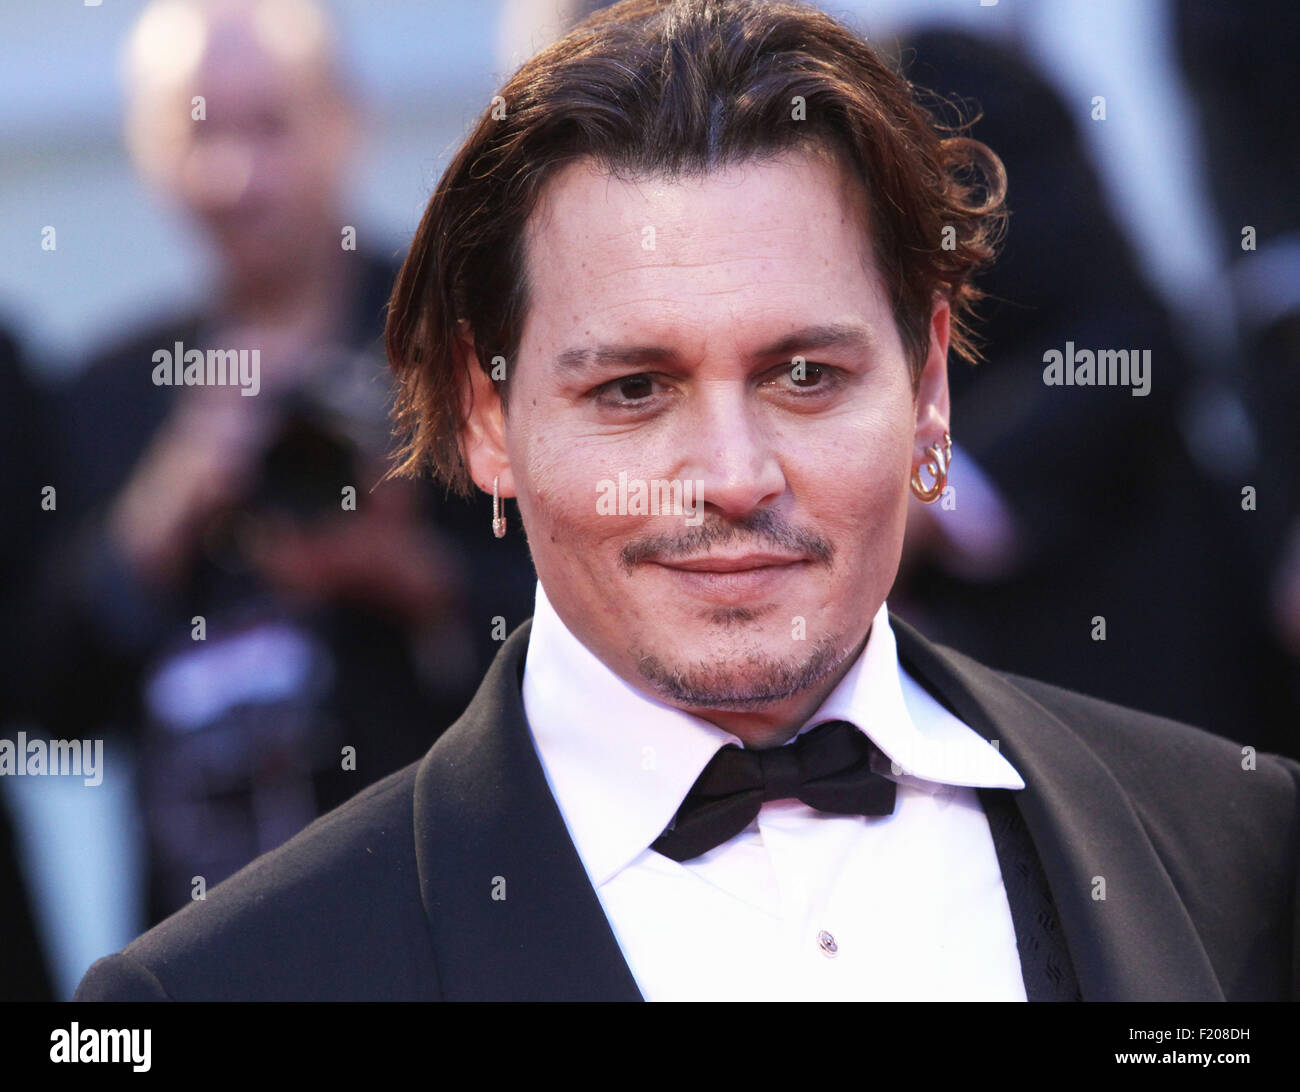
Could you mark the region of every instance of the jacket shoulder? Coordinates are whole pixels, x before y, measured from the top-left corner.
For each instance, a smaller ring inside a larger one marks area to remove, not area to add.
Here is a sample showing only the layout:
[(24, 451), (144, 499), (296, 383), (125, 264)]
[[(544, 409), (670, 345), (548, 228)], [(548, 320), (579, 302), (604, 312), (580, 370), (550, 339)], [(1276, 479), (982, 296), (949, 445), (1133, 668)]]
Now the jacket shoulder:
[(1239, 792), (1260, 803), (1269, 802), (1293, 813), (1300, 783), (1300, 763), (1279, 754), (1259, 753), (1251, 746), (1182, 722), (1113, 703), (1030, 678), (999, 672), (1000, 678), (1031, 698), (1082, 738), (1123, 785), (1154, 791), (1165, 785), (1181, 800), (1198, 793), (1234, 795)]
[[(1085, 817), (1095, 809), (1133, 816), (1126, 845), (1087, 845), (1079, 847), (1104, 875), (1106, 859), (1129, 848), (1138, 854), (1143, 838), (1150, 844), (1229, 1000), (1276, 1000), (1300, 995), (1300, 764), (1183, 723), (1023, 677), (997, 672), (963, 658), (968, 678), (981, 673), (991, 693), (1008, 687), (1021, 697), (1018, 714), (1026, 716), (1030, 734), (1018, 731), (1022, 746), (1042, 733), (1064, 734), (1066, 741), (1044, 741), (1042, 753), (1065, 756), (1090, 768), (1073, 789), (1069, 769), (1054, 780), (1051, 807), (1076, 815), (1075, 834), (1092, 829)], [(1098, 766), (1115, 788), (1106, 790)]]
[(416, 764), (380, 781), (317, 820), (279, 848), (259, 858), (134, 941), (123, 952), (94, 963), (78, 988), (76, 1000), (218, 1000), (433, 999), (439, 995), (433, 954), (419, 886), (414, 845), (413, 805)]
[(1255, 753), (1253, 748), (1188, 725), (1026, 679), (1010, 677), (1006, 680), (1047, 710), (1080, 739), (1113, 776), (1161, 862), (1201, 940), (1229, 1000), (1273, 1000), (1294, 996), (1300, 988), (1300, 785), (1300, 764), (1283, 756)]

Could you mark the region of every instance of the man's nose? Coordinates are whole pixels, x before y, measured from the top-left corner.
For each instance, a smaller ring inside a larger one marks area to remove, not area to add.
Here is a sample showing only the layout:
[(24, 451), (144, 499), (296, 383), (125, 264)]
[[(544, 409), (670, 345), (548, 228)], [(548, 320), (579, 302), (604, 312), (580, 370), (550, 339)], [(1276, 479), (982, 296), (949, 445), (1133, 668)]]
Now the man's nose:
[(222, 135), (196, 143), (190, 150), (184, 166), (186, 194), (192, 204), (205, 209), (223, 209), (238, 206), (252, 183), (255, 164), (253, 149), (247, 141)]
[(680, 477), (700, 482), (700, 496), (706, 507), (728, 518), (741, 518), (783, 494), (786, 484), (771, 424), (763, 419), (744, 381), (728, 380), (706, 383), (698, 391), (682, 421), (683, 431), (676, 441), (682, 454)]

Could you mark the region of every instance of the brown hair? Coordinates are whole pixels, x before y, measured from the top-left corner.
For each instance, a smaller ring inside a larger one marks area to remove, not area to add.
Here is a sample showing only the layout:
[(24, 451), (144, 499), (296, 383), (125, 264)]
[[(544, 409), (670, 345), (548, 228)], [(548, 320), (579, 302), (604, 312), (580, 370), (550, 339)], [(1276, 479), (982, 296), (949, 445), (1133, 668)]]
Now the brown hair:
[(831, 150), (853, 170), (869, 199), (875, 259), (885, 283), (894, 289), (893, 312), (915, 384), (928, 354), (930, 313), (937, 292), (952, 304), (952, 351), (973, 362), (978, 357), (966, 319), (980, 294), (970, 279), (993, 255), (1005, 224), (1005, 176), (1001, 163), (986, 146), (937, 123), (908, 81), (889, 67), (859, 36), (827, 14), (799, 4), (756, 0), (627, 0), (597, 12), (519, 68), (454, 157), (431, 197), (393, 291), (385, 334), (388, 356), (400, 385), (395, 413), (406, 438), (395, 473), (416, 473), (427, 460), (446, 484), (467, 495), (472, 489), (458, 439), (466, 413), (454, 342), (463, 322), (471, 329), (477, 359), (486, 371), (493, 357), (515, 359), (529, 302), (524, 229), (545, 184), (563, 164), (589, 156), (611, 173), (629, 176), (694, 174), (812, 144)]

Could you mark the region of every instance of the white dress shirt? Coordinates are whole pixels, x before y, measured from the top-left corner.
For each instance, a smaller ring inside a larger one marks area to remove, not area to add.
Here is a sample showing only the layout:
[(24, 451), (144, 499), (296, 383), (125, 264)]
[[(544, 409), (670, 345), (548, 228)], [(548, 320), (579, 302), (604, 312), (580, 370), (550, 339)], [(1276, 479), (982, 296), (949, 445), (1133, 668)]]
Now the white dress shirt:
[(748, 830), (698, 858), (680, 864), (649, 848), (673, 817), (699, 774), (721, 746), (742, 741), (712, 724), (655, 699), (622, 681), (564, 626), (539, 583), (522, 688), (526, 717), (552, 793), (637, 985), (647, 1000), (1026, 1000), (1014, 929), (989, 826), (973, 787), (1024, 788), (1023, 780), (997, 750), (934, 699), (900, 666), (885, 604), (877, 611), (866, 647), (803, 730), (834, 718), (857, 725), (892, 760), (898, 792), (892, 816), (829, 816), (794, 800), (765, 803)]

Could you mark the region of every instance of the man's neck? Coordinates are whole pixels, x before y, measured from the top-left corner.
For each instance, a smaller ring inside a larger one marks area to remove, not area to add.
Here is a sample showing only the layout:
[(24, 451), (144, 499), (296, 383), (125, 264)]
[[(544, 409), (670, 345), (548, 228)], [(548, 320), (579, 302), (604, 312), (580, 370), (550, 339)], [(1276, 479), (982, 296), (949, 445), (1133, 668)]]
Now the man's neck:
[(346, 320), (346, 308), (339, 308), (339, 301), (349, 299), (351, 283), (356, 274), (357, 255), (345, 253), (335, 246), (324, 246), (319, 253), (306, 254), (289, 270), (259, 278), (231, 275), (225, 278), (220, 289), (220, 315), (224, 325), (298, 331), (300, 341), (307, 342), (323, 341), (336, 334), (339, 323)]

